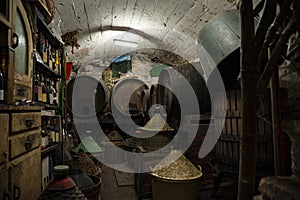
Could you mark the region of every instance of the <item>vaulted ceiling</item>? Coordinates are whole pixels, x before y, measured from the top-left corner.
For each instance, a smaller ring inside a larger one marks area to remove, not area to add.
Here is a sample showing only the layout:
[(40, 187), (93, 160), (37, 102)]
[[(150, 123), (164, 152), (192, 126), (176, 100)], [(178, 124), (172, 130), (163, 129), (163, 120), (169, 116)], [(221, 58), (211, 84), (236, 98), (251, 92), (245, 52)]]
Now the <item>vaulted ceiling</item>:
[(188, 60), (194, 60), (198, 58), (193, 47), (197, 39), (198, 33), (202, 26), (206, 23), (213, 17), (223, 11), (236, 8), (236, 0), (155, 0), (151, 1), (147, 0), (71, 0), (67, 1), (63, 0), (55, 0), (55, 5), (57, 14), (54, 20), (54, 24), (61, 30), (61, 34), (76, 30), (80, 30), (78, 36), (78, 42), (81, 46), (78, 50), (74, 49), (77, 57), (88, 57), (95, 60), (95, 56), (112, 57), (126, 53), (126, 51), (135, 50), (131, 47), (124, 47), (113, 45), (112, 41), (116, 38), (137, 43), (138, 49), (143, 48), (155, 48), (168, 49), (174, 52), (184, 52), (184, 58), (186, 55)]

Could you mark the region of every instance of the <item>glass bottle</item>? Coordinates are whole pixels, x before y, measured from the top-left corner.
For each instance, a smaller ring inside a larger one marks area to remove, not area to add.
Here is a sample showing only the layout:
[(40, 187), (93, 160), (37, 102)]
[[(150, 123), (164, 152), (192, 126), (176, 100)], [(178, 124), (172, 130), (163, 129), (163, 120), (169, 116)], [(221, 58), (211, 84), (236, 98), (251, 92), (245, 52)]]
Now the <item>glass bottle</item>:
[(2, 63), (0, 69), (0, 104), (4, 104), (4, 95), (5, 85), (4, 87), (5, 81), (4, 76), (3, 69), (5, 66), (5, 59), (2, 59)]
[(42, 100), (42, 83), (41, 74), (37, 74), (38, 84), (38, 101), (41, 102), (42, 102), (43, 98)]

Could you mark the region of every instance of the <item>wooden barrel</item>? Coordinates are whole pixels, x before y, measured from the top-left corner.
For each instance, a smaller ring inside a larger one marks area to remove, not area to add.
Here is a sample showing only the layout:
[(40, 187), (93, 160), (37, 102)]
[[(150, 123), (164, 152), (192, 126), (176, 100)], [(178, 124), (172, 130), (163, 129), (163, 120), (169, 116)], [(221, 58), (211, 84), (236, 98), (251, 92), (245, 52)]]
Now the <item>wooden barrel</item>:
[[(142, 112), (142, 108), (140, 98), (142, 91), (146, 90), (148, 88), (147, 84), (143, 81), (137, 78), (125, 78), (118, 81), (113, 88), (111, 94), (111, 108), (116, 110), (119, 113), (115, 113), (117, 114), (129, 116), (137, 116), (141, 114)], [(132, 91), (134, 93), (131, 95)]]
[(148, 112), (150, 108), (150, 89), (146, 89), (142, 91), (141, 94), (141, 109), (144, 114), (144, 116), (148, 116)]
[[(94, 116), (96, 111), (97, 114), (101, 112), (103, 108), (107, 105), (107, 90), (102, 80), (92, 76), (84, 75), (75, 77), (77, 79), (72, 79), (67, 83), (67, 109), (70, 114), (82, 117), (89, 117)], [(76, 88), (77, 89), (73, 90), (75, 82), (76, 81)], [(96, 86), (96, 91), (95, 89)]]
[(158, 103), (158, 99), (157, 101), (158, 97), (157, 90), (158, 86), (157, 84), (153, 84), (152, 86), (151, 84), (150, 91), (150, 107), (153, 105)]
[[(166, 118), (170, 121), (174, 121), (176, 123), (180, 122), (181, 110), (180, 105), (178, 100), (171, 90), (167, 88), (170, 87), (174, 91), (181, 93), (185, 93), (184, 89), (182, 85), (184, 78), (188, 81), (193, 89), (197, 98), (200, 111), (201, 114), (207, 113), (211, 111), (210, 97), (205, 81), (201, 75), (193, 65), (189, 64), (185, 64), (171, 68), (166, 68), (161, 71), (158, 82), (158, 103), (164, 106), (167, 112), (168, 117)], [(192, 114), (200, 115), (193, 108), (187, 114)], [(186, 97), (186, 100), (189, 101), (189, 97)], [(163, 85), (167, 86), (166, 88)], [(175, 72), (179, 72), (179, 74)]]
[[(234, 173), (238, 173), (239, 171), (240, 143), (240, 139), (242, 131), (241, 106), (241, 90), (229, 90), (231, 91), (226, 91), (227, 107), (226, 117), (224, 126), (220, 137), (216, 145), (216, 158), (218, 162), (218, 168), (222, 171), (226, 171)], [(270, 118), (263, 118), (257, 117), (257, 147), (256, 145), (257, 174), (266, 175), (274, 173), (273, 154), (272, 126), (270, 123)], [(216, 110), (224, 108), (224, 102), (215, 102)], [(265, 100), (264, 105), (265, 110), (270, 108), (270, 102), (266, 101)], [(215, 124), (220, 122), (221, 119), (215, 116)], [(222, 99), (217, 97), (214, 99)], [(251, 156), (256, 156), (254, 155), (248, 155)]]

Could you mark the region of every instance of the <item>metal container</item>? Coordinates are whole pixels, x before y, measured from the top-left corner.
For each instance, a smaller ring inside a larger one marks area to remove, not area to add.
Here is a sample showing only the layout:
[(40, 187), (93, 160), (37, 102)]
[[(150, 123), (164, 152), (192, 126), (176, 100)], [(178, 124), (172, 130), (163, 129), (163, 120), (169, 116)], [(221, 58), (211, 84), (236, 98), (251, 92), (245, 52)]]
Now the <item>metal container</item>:
[(239, 49), (240, 45), (240, 21), (239, 10), (233, 9), (224, 12), (216, 16), (203, 26), (200, 31), (198, 40), (203, 46), (212, 58), (217, 66), (228, 56), (233, 52)]
[[(226, 90), (239, 88), (239, 84), (238, 77), (240, 70), (240, 45), (241, 41), (240, 24), (240, 17), (239, 10), (234, 9), (228, 10), (216, 16), (203, 26), (199, 32), (198, 43), (203, 46), (205, 50), (210, 56), (214, 62), (214, 66), (202, 66), (207, 76), (209, 75), (208, 79), (208, 83), (211, 84), (213, 83), (209, 81), (215, 81), (216, 75), (216, 69), (218, 69), (221, 76), (223, 80)], [(200, 60), (206, 60), (204, 53), (199, 53)], [(254, 20), (255, 24), (257, 24), (257, 20)]]
[(191, 162), (182, 155), (182, 152), (175, 150), (173, 150), (158, 164), (151, 170), (152, 180), (152, 192), (153, 200), (181, 200), (185, 199), (192, 200), (197, 200), (198, 194), (198, 190), (200, 182), (200, 177), (202, 176), (202, 172), (201, 168), (197, 169)]

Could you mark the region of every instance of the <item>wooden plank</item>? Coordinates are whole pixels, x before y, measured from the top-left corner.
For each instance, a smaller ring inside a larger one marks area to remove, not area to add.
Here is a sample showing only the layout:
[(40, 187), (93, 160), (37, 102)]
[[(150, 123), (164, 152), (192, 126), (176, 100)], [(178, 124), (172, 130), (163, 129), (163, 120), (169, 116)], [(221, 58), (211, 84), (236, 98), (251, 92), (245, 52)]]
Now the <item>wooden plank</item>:
[(257, 104), (256, 91), (257, 73), (256, 75), (255, 65), (256, 61), (253, 53), (254, 51), (254, 30), (253, 7), (252, 1), (240, 0), (240, 9), (241, 31), (241, 82), (242, 104), (242, 118), (243, 120), (241, 140), (241, 151), (239, 163), (239, 167), (238, 200), (252, 200), (255, 193), (255, 182), (256, 166), (255, 153), (256, 139), (255, 141), (256, 133), (256, 108)]
[(37, 130), (23, 134), (15, 136), (9, 138), (9, 158), (12, 159), (27, 152), (33, 150), (31, 149), (39, 148), (41, 139), (41, 134), (40, 129), (37, 129)]
[(236, 96), (236, 109), (240, 111), (242, 110), (241, 105), (242, 105), (241, 94), (241, 90), (235, 90)]
[(226, 129), (227, 127), (226, 132), (227, 135), (231, 135), (232, 133), (232, 127), (231, 122), (231, 118), (226, 118)]
[(234, 118), (231, 118), (232, 130), (232, 135), (234, 136), (238, 135), (238, 131), (237, 122), (238, 119), (236, 117), (232, 117)]
[(38, 127), (41, 126), (41, 116), (40, 112), (33, 112), (29, 113), (15, 113), (11, 114), (11, 131), (14, 132), (25, 130)]
[(0, 142), (0, 171), (4, 166), (5, 168), (8, 160), (8, 141), (9, 123), (9, 115), (7, 114), (0, 114), (0, 120), (1, 128), (0, 133), (1, 137)]
[[(23, 156), (21, 161), (13, 163), (13, 167), (10, 168), (10, 174), (11, 180), (10, 191), (14, 191), (15, 187), (20, 187), (21, 193), (21, 198), (19, 198), (23, 200), (32, 199), (38, 199), (40, 195), (41, 189), (41, 156), (40, 149), (36, 149), (36, 150)], [(31, 172), (33, 173), (28, 173)]]
[[(237, 162), (239, 158), (239, 142), (236, 142), (231, 145), (233, 145), (232, 154), (233, 157)], [(238, 165), (238, 162), (237, 163)]]

